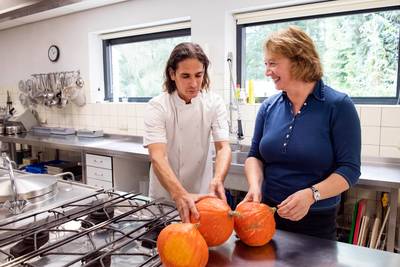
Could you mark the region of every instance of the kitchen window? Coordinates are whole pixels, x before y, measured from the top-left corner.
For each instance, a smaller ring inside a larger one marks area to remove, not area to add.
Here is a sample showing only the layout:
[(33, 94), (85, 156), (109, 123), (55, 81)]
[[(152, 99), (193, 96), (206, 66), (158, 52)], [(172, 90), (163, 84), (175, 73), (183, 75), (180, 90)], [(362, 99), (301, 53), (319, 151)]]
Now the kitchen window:
[[(324, 73), (323, 80), (334, 89), (347, 93), (355, 103), (384, 104), (399, 104), (399, 51), (400, 29), (400, 5), (371, 8), (363, 6), (361, 10), (350, 6), (339, 12), (333, 13), (325, 7), (333, 6), (332, 10), (337, 8), (336, 3), (326, 2), (316, 4), (291, 7), (284, 9), (275, 9), (262, 13), (264, 21), (260, 21), (260, 16), (238, 15), (237, 38), (238, 49), (237, 54), (237, 76), (243, 87), (247, 86), (249, 80), (253, 80), (255, 95), (258, 103), (277, 92), (271, 79), (264, 76), (263, 43), (270, 33), (290, 25), (297, 25), (307, 32), (315, 42), (322, 62)], [(366, 1), (378, 3), (381, 1)]]
[(182, 29), (115, 38), (103, 40), (104, 69), (105, 85), (105, 101), (122, 102), (146, 102), (162, 92), (163, 75), (166, 62), (173, 48), (178, 44), (182, 42), (187, 42), (191, 40), (191, 32), (189, 28)]

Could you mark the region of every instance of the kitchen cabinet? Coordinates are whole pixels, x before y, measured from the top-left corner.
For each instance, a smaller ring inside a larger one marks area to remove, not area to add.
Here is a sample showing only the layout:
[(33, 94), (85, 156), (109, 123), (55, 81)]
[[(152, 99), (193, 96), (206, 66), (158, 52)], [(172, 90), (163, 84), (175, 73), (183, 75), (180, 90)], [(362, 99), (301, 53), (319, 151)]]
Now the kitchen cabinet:
[(116, 190), (125, 191), (132, 191), (139, 192), (144, 195), (148, 196), (149, 173), (150, 165), (149, 160), (138, 157), (127, 158), (117, 157), (113, 157), (113, 167), (114, 187)]
[(112, 157), (100, 155), (91, 154), (87, 153), (85, 156), (85, 160), (86, 176), (86, 180), (87, 184), (93, 186), (102, 187), (108, 189), (113, 187), (112, 164)]
[(145, 195), (148, 195), (148, 185), (149, 163), (146, 159), (138, 157), (127, 158), (115, 156), (101, 155), (86, 153), (85, 156), (86, 176), (86, 181), (88, 185), (98, 186), (106, 189), (111, 188), (122, 191), (130, 191), (139, 192)]

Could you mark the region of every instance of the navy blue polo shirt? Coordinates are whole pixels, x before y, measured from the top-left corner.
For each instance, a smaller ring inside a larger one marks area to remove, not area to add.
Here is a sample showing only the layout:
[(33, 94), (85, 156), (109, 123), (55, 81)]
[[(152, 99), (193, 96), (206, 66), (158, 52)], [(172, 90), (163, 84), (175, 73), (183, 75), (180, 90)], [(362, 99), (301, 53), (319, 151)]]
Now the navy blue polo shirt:
[[(273, 96), (263, 102), (258, 112), (249, 157), (255, 157), (263, 162), (264, 177), (262, 187), (263, 198), (279, 203), (295, 192), (302, 189), (307, 188), (323, 180), (333, 173), (337, 173), (344, 177), (350, 186), (354, 185), (358, 180), (360, 173), (361, 134), (359, 119), (354, 105), (348, 96), (329, 87), (320, 80), (316, 84), (313, 91), (307, 98), (298, 115), (293, 113), (292, 104), (284, 91)], [(340, 202), (340, 195), (335, 197), (322, 200), (312, 205), (311, 210), (334, 208)]]

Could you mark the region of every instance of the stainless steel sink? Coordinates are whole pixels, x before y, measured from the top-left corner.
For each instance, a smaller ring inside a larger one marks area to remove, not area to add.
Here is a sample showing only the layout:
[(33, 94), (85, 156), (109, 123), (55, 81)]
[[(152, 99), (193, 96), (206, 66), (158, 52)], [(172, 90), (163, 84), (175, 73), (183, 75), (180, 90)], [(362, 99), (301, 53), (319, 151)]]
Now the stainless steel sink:
[[(234, 165), (241, 165), (243, 166), (244, 164), (250, 149), (250, 146), (244, 145), (240, 145), (239, 148), (236, 144), (232, 144), (231, 142), (231, 151), (232, 159), (231, 164)], [(213, 162), (215, 162), (215, 155), (213, 155)]]

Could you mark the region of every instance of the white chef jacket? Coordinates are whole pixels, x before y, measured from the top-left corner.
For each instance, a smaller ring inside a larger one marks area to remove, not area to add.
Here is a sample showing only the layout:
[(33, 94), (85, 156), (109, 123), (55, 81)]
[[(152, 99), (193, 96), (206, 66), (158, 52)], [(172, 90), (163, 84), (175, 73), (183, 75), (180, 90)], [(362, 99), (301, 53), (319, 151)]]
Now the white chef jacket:
[[(196, 97), (192, 99), (190, 104), (186, 104), (178, 95), (176, 90), (171, 94), (166, 92), (150, 100), (147, 105), (144, 117), (145, 130), (144, 137), (144, 146), (155, 143), (165, 143), (167, 147), (167, 155), (170, 166), (178, 179), (185, 189), (190, 193), (207, 193), (210, 182), (213, 176), (211, 148), (210, 150), (211, 141), (210, 138), (212, 136), (214, 141), (229, 141), (229, 135), (227, 113), (225, 105), (222, 99), (219, 95), (204, 91)], [(170, 194), (162, 187), (151, 165), (150, 172), (149, 196), (153, 198), (164, 197), (170, 200)]]

